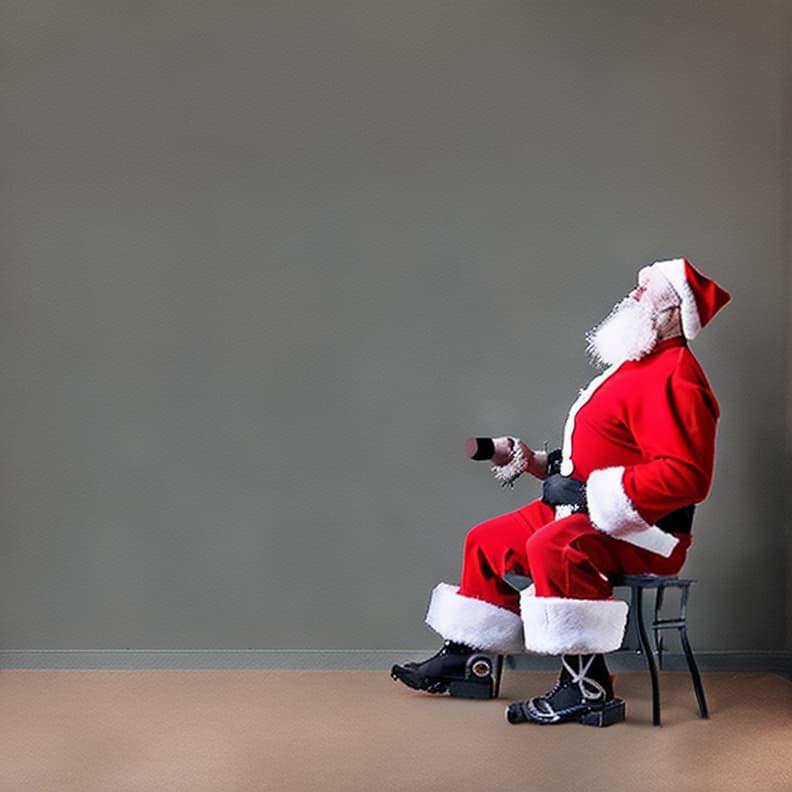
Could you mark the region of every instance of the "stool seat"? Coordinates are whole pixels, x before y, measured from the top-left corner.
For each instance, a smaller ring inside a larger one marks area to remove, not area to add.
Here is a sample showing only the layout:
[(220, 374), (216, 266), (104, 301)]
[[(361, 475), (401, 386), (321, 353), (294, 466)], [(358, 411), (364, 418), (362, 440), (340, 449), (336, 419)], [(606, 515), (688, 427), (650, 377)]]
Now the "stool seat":
[(613, 577), (613, 585), (624, 586), (631, 586), (636, 585), (645, 588), (657, 588), (662, 586), (673, 585), (677, 586), (693, 584), (697, 582), (695, 579), (685, 579), (674, 576), (665, 576), (650, 574), (640, 574), (632, 575), (625, 574)]
[[(677, 629), (691, 676), (701, 718), (708, 718), (708, 710), (700, 674), (687, 635), (686, 619), (689, 590), (695, 580), (669, 576), (639, 574), (635, 575), (620, 575), (613, 578), (612, 583), (613, 587), (626, 587), (631, 589), (631, 601), (627, 629), (625, 633), (625, 644), (631, 632), (636, 632), (639, 644), (638, 651), (644, 655), (649, 669), (652, 687), (653, 724), (661, 725), (658, 664), (662, 670), (663, 650), (662, 630)], [(665, 590), (669, 588), (680, 589), (679, 612), (674, 618), (664, 618), (662, 614)], [(650, 626), (654, 635), (654, 646), (650, 645), (644, 614), (643, 594), (644, 590), (655, 590), (654, 615)], [(624, 644), (622, 648), (630, 648)]]

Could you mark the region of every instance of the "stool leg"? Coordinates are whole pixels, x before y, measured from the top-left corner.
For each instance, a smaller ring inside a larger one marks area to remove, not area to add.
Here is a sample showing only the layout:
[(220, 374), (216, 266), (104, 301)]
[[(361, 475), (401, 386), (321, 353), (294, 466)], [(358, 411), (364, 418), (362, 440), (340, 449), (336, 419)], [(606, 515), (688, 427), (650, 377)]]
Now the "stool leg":
[(691, 675), (694, 689), (698, 705), (700, 717), (704, 719), (708, 719), (708, 710), (706, 702), (701, 678), (693, 653), (688, 640), (686, 628), (682, 627), (680, 630), (680, 639), (684, 650)]
[(660, 725), (660, 708), (659, 679), (653, 649), (649, 641), (643, 614), (643, 601), (642, 596), (643, 590), (639, 585), (632, 588), (632, 606), (635, 613), (640, 643), (648, 665), (651, 679), (652, 690), (653, 724), (656, 726)]
[(654, 644), (658, 662), (659, 670), (663, 671), (663, 656), (664, 648), (663, 637), (660, 630), (657, 626), (661, 619), (661, 612), (663, 607), (665, 586), (658, 586), (655, 597), (654, 621), (653, 622)]
[(700, 716), (703, 720), (708, 718), (708, 711), (702, 682), (698, 667), (691, 647), (687, 636), (686, 623), (686, 607), (687, 603), (688, 587), (683, 588), (680, 612), (680, 617), (682, 624), (679, 628), (680, 640), (684, 651), (691, 676)]

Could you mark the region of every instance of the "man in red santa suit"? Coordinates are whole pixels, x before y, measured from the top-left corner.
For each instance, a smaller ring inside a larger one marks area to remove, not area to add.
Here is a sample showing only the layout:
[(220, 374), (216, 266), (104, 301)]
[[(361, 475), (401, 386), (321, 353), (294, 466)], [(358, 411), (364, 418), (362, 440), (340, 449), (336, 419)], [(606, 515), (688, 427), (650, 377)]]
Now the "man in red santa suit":
[[(508, 721), (550, 723), (585, 719), (590, 712), (616, 710), (612, 682), (602, 655), (621, 647), (628, 607), (612, 595), (611, 579), (617, 574), (676, 574), (682, 566), (691, 543), (692, 506), (706, 498), (712, 479), (718, 406), (705, 375), (687, 345), (730, 298), (729, 294), (682, 258), (653, 263), (639, 272), (637, 286), (586, 339), (595, 364), (608, 367), (583, 390), (569, 411), (560, 452), (532, 451), (518, 438), (499, 438), (494, 442), (493, 473), (507, 484), (526, 471), (544, 481), (542, 499), (478, 525), (466, 535), (460, 586), (441, 583), (433, 591), (425, 621), (446, 640), (441, 650), (427, 661), (392, 666), (392, 677), (419, 691), (482, 698), (497, 697), (501, 655), (526, 651), (563, 657), (560, 678), (551, 692), (507, 707)], [(519, 593), (503, 580), (509, 572), (531, 577), (533, 584)]]

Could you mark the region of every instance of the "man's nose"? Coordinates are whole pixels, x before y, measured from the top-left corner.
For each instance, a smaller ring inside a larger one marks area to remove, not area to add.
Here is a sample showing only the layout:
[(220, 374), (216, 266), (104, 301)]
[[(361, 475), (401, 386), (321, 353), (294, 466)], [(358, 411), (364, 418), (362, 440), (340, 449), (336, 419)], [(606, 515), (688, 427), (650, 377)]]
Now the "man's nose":
[(636, 301), (640, 301), (641, 298), (646, 291), (646, 286), (637, 286), (634, 290), (630, 292), (628, 296)]

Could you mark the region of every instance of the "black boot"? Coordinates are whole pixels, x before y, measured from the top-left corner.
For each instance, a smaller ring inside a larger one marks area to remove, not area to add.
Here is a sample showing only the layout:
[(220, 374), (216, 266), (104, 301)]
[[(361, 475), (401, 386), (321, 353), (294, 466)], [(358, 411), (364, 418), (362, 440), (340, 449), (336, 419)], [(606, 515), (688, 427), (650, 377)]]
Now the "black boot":
[(502, 666), (502, 657), (488, 655), (463, 644), (447, 641), (437, 654), (420, 663), (411, 662), (392, 666), (391, 677), (414, 689), (434, 693), (443, 693), (448, 692), (451, 696), (483, 699), (498, 698)]
[(511, 723), (532, 722), (547, 724), (576, 721), (589, 725), (605, 726), (624, 720), (624, 701), (614, 698), (612, 682), (602, 654), (590, 655), (567, 655), (563, 657), (561, 674), (553, 689), (545, 695), (509, 705), (506, 711), (507, 720)]

